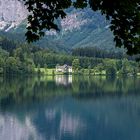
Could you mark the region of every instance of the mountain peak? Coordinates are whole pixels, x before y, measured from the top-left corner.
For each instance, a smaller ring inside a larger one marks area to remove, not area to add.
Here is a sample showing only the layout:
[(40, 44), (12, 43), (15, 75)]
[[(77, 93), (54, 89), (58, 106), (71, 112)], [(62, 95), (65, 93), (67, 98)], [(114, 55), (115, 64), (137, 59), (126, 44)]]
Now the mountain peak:
[(17, 0), (0, 0), (0, 29), (5, 29), (3, 30), (7, 31), (12, 28), (15, 27), (21, 23), (27, 16), (27, 11), (23, 3)]
[[(67, 15), (66, 18), (62, 19), (63, 20), (59, 19), (55, 22), (57, 22), (61, 30), (62, 31), (58, 33), (54, 30), (48, 31), (46, 31), (46, 36), (36, 43), (40, 45), (39, 46), (49, 47), (59, 49), (61, 50), (63, 48), (69, 50), (69, 49), (78, 47), (95, 46), (105, 48), (112, 48), (114, 45), (112, 33), (111, 33), (108, 28), (110, 23), (106, 20), (104, 16), (102, 16), (100, 12), (93, 12), (90, 8), (80, 9), (75, 9), (71, 7), (71, 8), (67, 9), (66, 11)], [(0, 0), (0, 30), (10, 33), (11, 33), (16, 36), (17, 33), (22, 35), (14, 38), (20, 38), (20, 41), (23, 41), (25, 39), (24, 37), (26, 30), (26, 20), (28, 12), (24, 5), (22, 1), (16, 0)]]

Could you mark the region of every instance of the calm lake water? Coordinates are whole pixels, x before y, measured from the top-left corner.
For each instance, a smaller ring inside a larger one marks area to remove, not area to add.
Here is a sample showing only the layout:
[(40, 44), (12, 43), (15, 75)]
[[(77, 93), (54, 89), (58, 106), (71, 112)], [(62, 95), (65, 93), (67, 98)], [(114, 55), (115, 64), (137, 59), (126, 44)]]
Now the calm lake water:
[(128, 78), (115, 78), (117, 79), (102, 77), (83, 77), (61, 76), (56, 77), (24, 78), (0, 78), (0, 140), (140, 140), (140, 78), (136, 78), (132, 77)]

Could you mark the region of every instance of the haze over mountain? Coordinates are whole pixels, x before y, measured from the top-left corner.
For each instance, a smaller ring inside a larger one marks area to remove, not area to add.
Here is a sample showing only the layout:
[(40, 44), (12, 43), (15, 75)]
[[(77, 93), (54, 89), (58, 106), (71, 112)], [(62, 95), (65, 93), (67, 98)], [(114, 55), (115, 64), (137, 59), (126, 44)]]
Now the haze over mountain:
[[(68, 51), (76, 47), (98, 47), (109, 50), (113, 48), (115, 49), (113, 40), (113, 36), (111, 32), (108, 27), (109, 27), (109, 22), (105, 20), (105, 17), (101, 16), (102, 15), (98, 12), (94, 12), (90, 9), (89, 8), (81, 10), (76, 10), (73, 8), (71, 8), (67, 10), (68, 15), (65, 19), (61, 20), (60, 20), (59, 24), (61, 29), (61, 32), (57, 33), (56, 31), (46, 31), (46, 36), (36, 43), (38, 45), (44, 47), (52, 48), (56, 50), (63, 51)], [(23, 4), (17, 0), (0, 0), (0, 30), (6, 32), (5, 34), (10, 38), (13, 39), (17, 39), (21, 41), (25, 40), (24, 33), (25, 33), (26, 23), (27, 11)]]

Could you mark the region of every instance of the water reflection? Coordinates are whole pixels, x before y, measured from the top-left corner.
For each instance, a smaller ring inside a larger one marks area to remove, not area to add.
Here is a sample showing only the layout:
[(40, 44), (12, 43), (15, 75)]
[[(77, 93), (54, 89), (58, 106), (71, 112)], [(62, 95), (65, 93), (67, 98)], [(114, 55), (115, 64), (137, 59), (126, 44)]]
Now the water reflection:
[(20, 122), (16, 117), (17, 116), (13, 116), (12, 113), (9, 117), (9, 114), (4, 114), (6, 115), (0, 115), (0, 139), (3, 140), (27, 140), (31, 139), (36, 140), (42, 140), (41, 135), (39, 136), (38, 132), (36, 131), (34, 126), (33, 126), (31, 121), (30, 118), (26, 117), (24, 122)]
[(79, 117), (74, 117), (70, 114), (68, 114), (64, 112), (64, 113), (61, 114), (60, 126), (59, 130), (60, 128), (60, 135), (64, 134), (68, 133), (66, 134), (72, 134), (70, 135), (74, 136), (83, 128), (84, 124), (85, 123), (81, 121)]
[(55, 77), (55, 81), (57, 85), (63, 85), (68, 86), (66, 85), (72, 84), (72, 75), (66, 75), (68, 76), (60, 75), (56, 75)]
[(66, 76), (62, 77), (48, 77), (20, 78), (12, 78), (8, 79), (2, 78), (0, 80), (0, 140), (69, 140), (103, 140), (139, 140), (140, 134), (139, 135), (140, 123), (140, 85), (139, 87), (140, 80), (139, 78), (117, 79), (108, 79), (105, 77), (71, 77)]

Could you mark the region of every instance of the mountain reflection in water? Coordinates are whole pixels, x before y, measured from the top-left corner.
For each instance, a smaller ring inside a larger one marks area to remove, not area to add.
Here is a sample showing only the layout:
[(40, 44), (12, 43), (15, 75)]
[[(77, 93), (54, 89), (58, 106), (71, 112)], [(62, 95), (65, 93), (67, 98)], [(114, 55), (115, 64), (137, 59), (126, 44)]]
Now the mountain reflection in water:
[(139, 140), (140, 134), (139, 132), (140, 128), (140, 89), (139, 82), (140, 84), (140, 79), (132, 77), (123, 79), (119, 78), (114, 79), (103, 77), (88, 77), (68, 76), (64, 76), (60, 75), (57, 77), (45, 77), (23, 78), (0, 78), (0, 140), (94, 140), (119, 140)]

